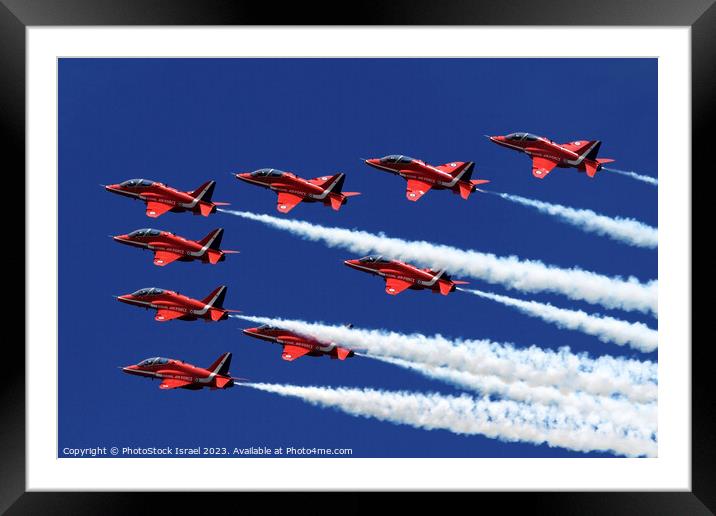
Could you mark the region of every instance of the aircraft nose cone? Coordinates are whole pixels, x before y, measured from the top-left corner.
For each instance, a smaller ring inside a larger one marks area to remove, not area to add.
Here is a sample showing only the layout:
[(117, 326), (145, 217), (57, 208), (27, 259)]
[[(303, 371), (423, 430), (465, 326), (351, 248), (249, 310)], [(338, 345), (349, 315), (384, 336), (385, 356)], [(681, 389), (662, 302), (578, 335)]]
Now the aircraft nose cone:
[(129, 240), (128, 235), (125, 234), (121, 235), (111, 236), (115, 241), (122, 242)]
[(247, 179), (250, 177), (251, 173), (250, 172), (246, 172), (244, 173), (239, 173), (235, 174), (236, 178), (239, 179)]
[(251, 335), (257, 333), (258, 329), (255, 327), (253, 328), (247, 328), (242, 330), (243, 333), (249, 335)]
[(135, 371), (139, 368), (135, 365), (128, 365), (130, 366), (121, 367), (122, 371), (128, 373), (134, 371)]
[(345, 259), (344, 264), (350, 267), (355, 267), (353, 266), (357, 265), (358, 261), (354, 259), (350, 259), (352, 260), (346, 260)]

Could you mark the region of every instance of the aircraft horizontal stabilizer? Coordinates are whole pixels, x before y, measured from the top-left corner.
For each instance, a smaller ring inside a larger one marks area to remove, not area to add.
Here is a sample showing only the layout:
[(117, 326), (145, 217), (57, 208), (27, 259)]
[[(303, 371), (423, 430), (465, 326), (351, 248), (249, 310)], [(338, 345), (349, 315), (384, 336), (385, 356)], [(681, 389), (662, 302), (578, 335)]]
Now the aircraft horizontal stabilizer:
[(223, 388), (229, 383), (231, 379), (229, 378), (216, 376), (215, 379), (216, 387), (219, 388)]
[(211, 214), (214, 209), (214, 207), (212, 204), (208, 204), (200, 201), (199, 205), (199, 209), (202, 216), (207, 217)]
[(226, 314), (226, 311), (212, 308), (210, 311), (210, 318), (214, 321), (218, 321), (222, 319)]
[(453, 288), (452, 284), (445, 281), (440, 281), (439, 284), (439, 289), (441, 294), (443, 295), (447, 295), (451, 292)]
[(586, 161), (585, 159), (584, 163), (586, 172), (588, 177), (593, 178), (597, 171), (597, 166), (599, 165), (594, 162)]
[(223, 253), (210, 249), (208, 250), (207, 251), (207, 255), (208, 259), (211, 264), (215, 264), (219, 262), (221, 260), (222, 254)]
[(350, 354), (350, 350), (343, 348), (339, 347), (335, 349), (339, 360), (345, 360)]
[(345, 199), (344, 197), (341, 197), (337, 195), (333, 195), (335, 196), (330, 196), (330, 203), (333, 210), (338, 211), (343, 204)]

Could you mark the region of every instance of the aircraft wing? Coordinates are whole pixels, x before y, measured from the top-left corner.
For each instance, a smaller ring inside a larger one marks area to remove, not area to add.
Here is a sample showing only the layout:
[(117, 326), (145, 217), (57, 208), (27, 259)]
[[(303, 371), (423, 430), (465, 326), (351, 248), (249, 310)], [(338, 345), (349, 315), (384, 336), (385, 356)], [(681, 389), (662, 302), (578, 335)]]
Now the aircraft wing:
[(557, 162), (545, 158), (539, 157), (534, 157), (532, 166), (534, 178), (535, 177), (542, 179), (545, 177), (557, 166)]
[(161, 203), (154, 201), (148, 201), (146, 204), (146, 215), (149, 217), (156, 218), (169, 211), (172, 209), (172, 206), (167, 204)]
[(407, 289), (412, 286), (412, 283), (403, 280), (392, 278), (386, 278), (386, 293), (392, 295), (396, 295)]
[(155, 317), (155, 321), (164, 322), (179, 318), (186, 314), (182, 312), (166, 309), (158, 309)]
[(190, 384), (192, 383), (184, 380), (167, 378), (163, 380), (159, 386), (159, 388), (165, 390), (179, 388)]
[(181, 258), (180, 254), (170, 252), (168, 251), (160, 250), (155, 252), (154, 259), (154, 264), (158, 266), (164, 266), (169, 264)]
[(277, 208), (279, 212), (286, 213), (290, 211), (304, 199), (300, 196), (289, 193), (283, 192), (278, 193)]
[(426, 193), (432, 188), (432, 185), (416, 179), (408, 179), (407, 183), (407, 187), (406, 196), (408, 200), (413, 201), (417, 201)]
[(282, 358), (287, 361), (293, 361), (310, 352), (310, 349), (298, 346), (289, 345), (285, 345), (283, 349)]

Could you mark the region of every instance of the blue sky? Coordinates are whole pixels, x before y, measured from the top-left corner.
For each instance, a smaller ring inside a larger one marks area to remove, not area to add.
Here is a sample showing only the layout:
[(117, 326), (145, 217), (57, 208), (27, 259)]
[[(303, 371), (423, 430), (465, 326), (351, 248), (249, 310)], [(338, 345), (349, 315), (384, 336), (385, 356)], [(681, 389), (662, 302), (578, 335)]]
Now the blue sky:
[[(507, 255), (648, 281), (657, 277), (657, 252), (631, 247), (580, 230), (494, 196), (475, 194), (467, 202), (445, 191), (432, 191), (416, 204), (405, 200), (405, 181), (362, 164), (358, 159), (403, 153), (436, 165), (456, 160), (477, 162), (473, 178), (491, 179), (490, 189), (657, 224), (657, 190), (652, 186), (603, 171), (593, 181), (571, 169), (555, 169), (545, 181), (532, 178), (529, 158), (488, 142), (482, 135), (528, 131), (558, 140), (601, 139), (600, 157), (615, 158), (614, 167), (657, 176), (657, 61), (646, 59), (60, 59), (59, 68), (59, 448), (105, 446), (345, 447), (359, 457), (562, 457), (605, 456), (421, 429), (352, 416), (246, 388), (223, 391), (159, 391), (157, 382), (126, 375), (116, 368), (153, 356), (168, 356), (206, 367), (223, 351), (233, 351), (232, 373), (255, 381), (326, 386), (348, 386), (458, 394), (461, 390), (386, 364), (359, 357), (342, 362), (308, 356), (290, 364), (280, 359), (280, 347), (243, 336), (240, 329), (251, 325), (238, 320), (155, 323), (152, 313), (115, 302), (112, 296), (154, 285), (202, 298), (221, 283), (229, 286), (225, 306), (248, 314), (283, 317), (464, 338), (481, 338), (547, 348), (570, 347), (576, 351), (657, 360), (657, 356), (601, 342), (579, 332), (562, 330), (487, 300), (459, 292), (446, 297), (412, 290), (395, 297), (386, 295), (381, 280), (347, 268), (341, 261), (356, 256), (219, 212), (208, 218), (170, 213), (154, 220), (145, 217), (143, 204), (107, 193), (99, 185), (139, 177), (162, 181), (183, 190), (192, 190), (209, 178), (218, 181), (213, 200), (231, 202), (231, 208), (275, 215), (275, 194), (238, 181), (229, 174), (273, 166), (308, 178), (345, 171), (345, 190), (363, 192), (338, 212), (316, 204), (300, 204), (287, 217)], [(223, 247), (242, 251), (216, 266), (178, 262), (163, 268), (153, 266), (149, 253), (114, 243), (108, 236), (144, 227), (153, 227), (198, 240), (215, 227), (225, 227)], [(469, 278), (472, 287), (657, 325), (648, 315), (613, 311), (548, 294), (527, 296)]]

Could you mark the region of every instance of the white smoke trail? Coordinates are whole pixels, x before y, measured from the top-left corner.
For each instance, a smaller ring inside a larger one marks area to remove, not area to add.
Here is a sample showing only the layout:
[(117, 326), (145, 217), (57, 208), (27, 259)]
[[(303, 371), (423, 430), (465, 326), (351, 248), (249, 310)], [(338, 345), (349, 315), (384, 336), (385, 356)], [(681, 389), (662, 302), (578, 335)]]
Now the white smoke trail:
[(557, 204), (553, 204), (510, 194), (494, 192), (494, 194), (504, 199), (526, 206), (535, 208), (542, 213), (552, 215), (567, 223), (575, 226), (587, 232), (595, 233), (633, 246), (649, 248), (656, 248), (658, 244), (658, 233), (657, 229), (631, 218), (618, 217), (614, 218), (602, 215), (587, 209), (577, 209)]
[(322, 241), (330, 247), (340, 247), (362, 254), (374, 251), (396, 259), (411, 261), (420, 264), (482, 279), (491, 283), (497, 283), (526, 292), (547, 291), (560, 293), (570, 298), (603, 305), (608, 308), (657, 313), (657, 280), (643, 284), (633, 277), (626, 279), (605, 276), (577, 268), (565, 269), (547, 265), (539, 261), (521, 260), (514, 256), (502, 257), (471, 250), (467, 251), (444, 245), (438, 245), (423, 241), (407, 241), (366, 232), (316, 225), (307, 222), (245, 212), (220, 209), (220, 211), (251, 220), (258, 221), (273, 227), (290, 232), (312, 241)]
[(583, 311), (558, 308), (550, 304), (517, 299), (510, 297), (472, 289), (459, 288), (459, 290), (498, 302), (504, 305), (513, 307), (530, 316), (540, 318), (545, 321), (556, 324), (560, 328), (575, 330), (595, 336), (602, 342), (610, 342), (622, 346), (626, 345), (643, 352), (653, 352), (658, 346), (658, 332), (639, 322), (634, 323), (606, 316), (591, 315)]
[(493, 394), (516, 401), (530, 403), (538, 403), (550, 406), (566, 407), (585, 417), (597, 416), (611, 421), (620, 426), (634, 426), (644, 433), (653, 433), (657, 427), (658, 416), (656, 403), (642, 404), (635, 404), (626, 400), (618, 400), (608, 397), (598, 397), (579, 392), (563, 392), (553, 387), (530, 387), (523, 382), (509, 383), (496, 376), (477, 375), (444, 367), (430, 366), (400, 359), (362, 354), (358, 355), (373, 359), (413, 371), (429, 378), (445, 382), (460, 388), (471, 390), (483, 394)]
[(658, 180), (654, 177), (642, 175), (636, 173), (632, 171), (625, 171), (604, 167), (603, 166), (603, 170), (615, 173), (635, 179), (658, 187)]
[(339, 409), (350, 415), (368, 417), (427, 430), (442, 429), (458, 434), (467, 435), (477, 434), (510, 442), (519, 441), (565, 448), (581, 452), (594, 451), (610, 452), (628, 456), (656, 456), (657, 451), (656, 434), (646, 435), (632, 428), (617, 427), (614, 423), (594, 417), (587, 419), (554, 407), (534, 406), (503, 400), (476, 399), (467, 395), (457, 396), (444, 396), (436, 394), (421, 394), (406, 392), (389, 392), (372, 389), (310, 387), (260, 383), (244, 383), (247, 387), (284, 396), (296, 397), (314, 405)]
[(479, 375), (497, 376), (508, 382), (523, 382), (530, 387), (544, 386), (553, 387), (564, 392), (580, 391), (599, 396), (622, 396), (634, 402), (643, 403), (654, 402), (657, 398), (657, 364), (607, 356), (592, 359), (583, 354), (579, 355), (571, 353), (567, 347), (555, 351), (542, 349), (534, 346), (519, 349), (510, 345), (481, 340), (451, 341), (439, 335), (430, 337), (419, 334), (405, 335), (384, 330), (369, 330), (307, 322), (297, 320), (238, 315), (234, 317), (258, 323), (275, 325), (328, 342), (334, 342), (353, 349), (366, 351), (372, 355), (392, 357), (437, 367), (443, 367)]

